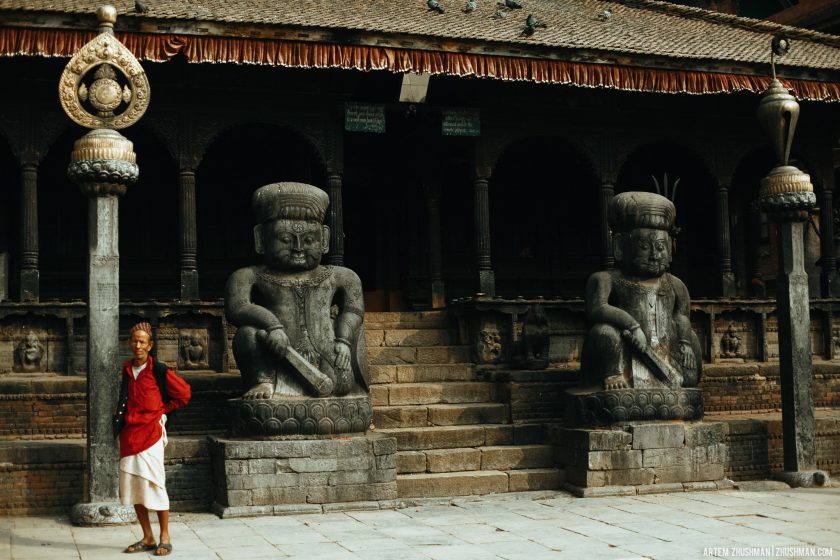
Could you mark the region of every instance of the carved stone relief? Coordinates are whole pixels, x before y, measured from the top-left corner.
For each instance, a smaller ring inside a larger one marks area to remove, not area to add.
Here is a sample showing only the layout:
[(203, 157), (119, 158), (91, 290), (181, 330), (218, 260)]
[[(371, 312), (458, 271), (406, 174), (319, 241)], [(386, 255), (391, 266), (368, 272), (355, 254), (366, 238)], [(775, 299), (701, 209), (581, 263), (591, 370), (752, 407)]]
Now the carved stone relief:
[(182, 329), (180, 332), (179, 349), (179, 368), (188, 370), (209, 369), (208, 351), (209, 345), (209, 339), (207, 331), (203, 329)]

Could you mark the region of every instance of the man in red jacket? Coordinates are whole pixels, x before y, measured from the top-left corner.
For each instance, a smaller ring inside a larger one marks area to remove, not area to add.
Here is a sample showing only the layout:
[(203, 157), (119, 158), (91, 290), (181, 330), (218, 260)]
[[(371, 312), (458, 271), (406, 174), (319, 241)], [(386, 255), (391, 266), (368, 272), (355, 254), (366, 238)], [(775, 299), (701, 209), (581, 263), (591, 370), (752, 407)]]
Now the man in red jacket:
[[(119, 483), (121, 503), (125, 505), (133, 505), (143, 531), (143, 539), (127, 547), (125, 553), (155, 551), (155, 555), (162, 556), (170, 553), (172, 548), (168, 525), (169, 511), (169, 501), (165, 486), (164, 450), (167, 440), (165, 426), (166, 414), (187, 404), (191, 395), (190, 386), (167, 367), (165, 375), (165, 386), (169, 400), (165, 402), (154, 373), (154, 359), (149, 355), (153, 345), (151, 324), (143, 322), (131, 327), (129, 344), (134, 358), (123, 363), (122, 375), (128, 376), (128, 396), (125, 423), (119, 435), (120, 447)], [(155, 540), (149, 517), (149, 510), (156, 510), (158, 518), (160, 531), (160, 541)]]

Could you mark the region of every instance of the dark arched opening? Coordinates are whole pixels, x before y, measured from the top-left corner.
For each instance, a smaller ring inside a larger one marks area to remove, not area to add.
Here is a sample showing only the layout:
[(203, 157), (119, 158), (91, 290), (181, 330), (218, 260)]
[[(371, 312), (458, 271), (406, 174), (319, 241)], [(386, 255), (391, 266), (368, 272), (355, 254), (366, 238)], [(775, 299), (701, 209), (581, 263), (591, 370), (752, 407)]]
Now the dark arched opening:
[(18, 299), (14, 294), (18, 293), (19, 280), (16, 273), (19, 267), (20, 247), (19, 237), (20, 221), (20, 167), (5, 138), (0, 135), (0, 300)]
[(140, 173), (139, 182), (129, 187), (119, 204), (120, 293), (121, 299), (132, 300), (173, 299), (178, 298), (180, 282), (177, 251), (179, 235), (178, 202), (178, 169), (177, 164), (159, 138), (144, 127), (133, 127), (122, 133), (133, 142)]
[(498, 161), (489, 183), (492, 264), (495, 271), (497, 294), (503, 296), (583, 296), (586, 279), (601, 264), (598, 190), (593, 165), (574, 147), (559, 139), (550, 137), (522, 140), (509, 147)]
[(659, 192), (673, 201), (676, 207), (676, 225), (681, 230), (677, 237), (671, 272), (685, 282), (693, 298), (715, 296), (720, 294), (720, 269), (718, 253), (718, 213), (715, 200), (717, 196), (714, 179), (705, 164), (688, 149), (672, 142), (660, 142), (643, 146), (634, 151), (621, 168), (616, 187), (616, 193), (631, 191)]
[(198, 252), (197, 262), (200, 279), (200, 291), (203, 299), (222, 298), (227, 277), (236, 269), (260, 262), (254, 248), (253, 232), (254, 220), (251, 208), (251, 196), (258, 187), (274, 182), (291, 181), (307, 182), (327, 191), (325, 170), (321, 159), (311, 143), (294, 131), (271, 125), (255, 124), (237, 126), (220, 135), (207, 150), (196, 173), (196, 208)]

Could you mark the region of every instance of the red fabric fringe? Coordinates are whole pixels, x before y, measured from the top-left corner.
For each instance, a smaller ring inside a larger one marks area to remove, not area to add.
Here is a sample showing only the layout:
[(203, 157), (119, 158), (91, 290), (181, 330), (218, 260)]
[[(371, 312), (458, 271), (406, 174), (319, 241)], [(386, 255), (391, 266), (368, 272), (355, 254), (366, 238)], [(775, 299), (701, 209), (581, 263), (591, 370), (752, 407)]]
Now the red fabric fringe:
[[(739, 91), (764, 92), (769, 82), (769, 77), (684, 70), (670, 70), (515, 57), (417, 50), (386, 47), (344, 45), (244, 38), (136, 33), (118, 33), (117, 37), (141, 60), (165, 61), (181, 53), (191, 62), (202, 62), (269, 65), (308, 68), (337, 68), (363, 70), (387, 70), (395, 72), (417, 72), (572, 85), (576, 86), (650, 92), (699, 94), (726, 93)], [(18, 28), (0, 28), (0, 56), (28, 55), (47, 56), (71, 56), (94, 36), (93, 32), (61, 30)], [(799, 99), (822, 101), (840, 101), (840, 83), (785, 79), (785, 83)]]

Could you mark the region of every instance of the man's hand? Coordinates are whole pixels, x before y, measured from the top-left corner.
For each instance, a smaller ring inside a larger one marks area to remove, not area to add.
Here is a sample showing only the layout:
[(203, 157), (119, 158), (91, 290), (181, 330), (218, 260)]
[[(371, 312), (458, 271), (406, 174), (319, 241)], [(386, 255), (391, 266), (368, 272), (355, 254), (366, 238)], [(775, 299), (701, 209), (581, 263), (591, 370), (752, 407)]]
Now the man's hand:
[(262, 330), (257, 331), (257, 339), (270, 350), (279, 357), (284, 357), (290, 341), (282, 328), (277, 328), (270, 331)]
[(642, 352), (646, 351), (648, 344), (647, 339), (641, 327), (637, 325), (635, 328), (625, 331), (625, 337), (629, 342), (637, 351)]

